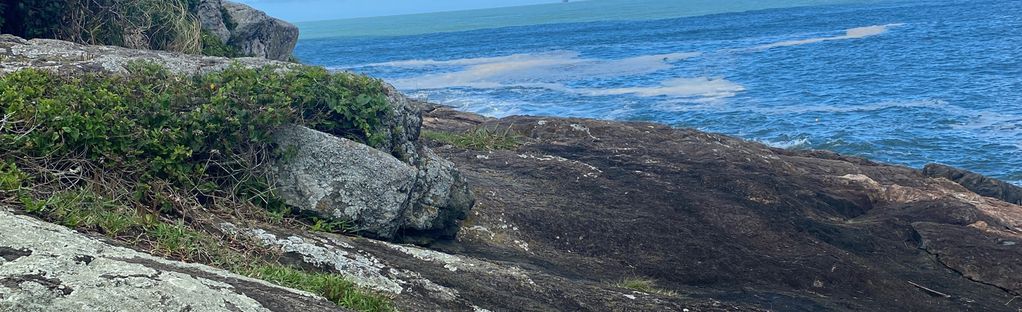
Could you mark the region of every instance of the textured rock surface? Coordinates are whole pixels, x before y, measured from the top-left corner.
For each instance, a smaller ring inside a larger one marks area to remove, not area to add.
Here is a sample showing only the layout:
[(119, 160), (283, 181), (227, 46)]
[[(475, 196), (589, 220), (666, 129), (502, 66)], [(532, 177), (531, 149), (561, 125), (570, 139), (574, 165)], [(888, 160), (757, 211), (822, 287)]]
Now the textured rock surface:
[(302, 311), (342, 311), (336, 305), (311, 294), (283, 288), (202, 265), (188, 264), (161, 259), (125, 248), (113, 246), (63, 227), (39, 221), (30, 217), (15, 215), (5, 209), (0, 211), (0, 311), (290, 311), (295, 307), (302, 307)]
[(428, 148), (424, 148), (419, 151), (420, 158), (418, 165), (419, 169), (412, 198), (414, 200), (404, 216), (403, 229), (407, 236), (442, 237), (453, 237), (459, 228), (456, 222), (464, 220), (474, 203), (474, 196), (470, 191), (467, 183), (451, 162), (438, 156)]
[(290, 155), (278, 159), (272, 164), (274, 179), (282, 196), (290, 205), (325, 216), (352, 221), (358, 231), (378, 238), (392, 239), (398, 236), (429, 241), (433, 238), (442, 237), (453, 238), (459, 227), (458, 221), (463, 220), (473, 203), (473, 197), (466, 184), (452, 164), (424, 148), (419, 151), (419, 168), (401, 161), (389, 154), (352, 141), (300, 126), (289, 126), (277, 131), (275, 141)]
[(239, 58), (233, 59), (192, 55), (161, 51), (139, 50), (110, 46), (95, 46), (83, 45), (65, 41), (45, 39), (37, 39), (27, 40), (9, 35), (0, 35), (0, 74), (8, 73), (26, 68), (56, 71), (61, 73), (72, 74), (89, 72), (102, 73), (125, 73), (127, 64), (139, 61), (151, 61), (162, 65), (172, 72), (184, 74), (206, 73), (222, 70), (234, 63), (249, 67), (278, 66), (284, 68), (299, 65), (259, 58)]
[(569, 277), (552, 275), (538, 268), (499, 261), (488, 261), (411, 246), (399, 245), (380, 241), (319, 233), (289, 233), (266, 229), (244, 228), (224, 223), (225, 231), (261, 242), (267, 247), (281, 250), (287, 259), (343, 275), (359, 285), (393, 296), (399, 311), (676, 311), (762, 311), (754, 307), (744, 307), (709, 299), (682, 298), (644, 293), (615, 287), (611, 284), (582, 277)]
[[(778, 311), (1018, 311), (1022, 306), (1018, 299), (1022, 258), (1022, 207), (995, 198), (982, 196), (944, 178), (930, 178), (918, 170), (820, 151), (785, 151), (725, 136), (646, 123), (623, 123), (577, 119), (514, 117), (496, 120), (437, 107), (424, 114), (424, 128), (436, 131), (470, 131), (478, 126), (508, 128), (522, 135), (524, 145), (514, 150), (487, 152), (461, 149), (434, 141), (434, 151), (456, 164), (472, 186), (477, 202), (455, 243), (432, 245), (435, 249), (483, 261), (494, 261), (523, 268), (530, 277), (549, 275), (611, 284), (626, 277), (654, 279), (659, 287), (675, 291), (683, 298), (712, 298), (746, 309), (756, 307)], [(560, 301), (553, 305), (561, 309), (584, 311), (613, 311), (611, 303), (602, 302), (579, 306)], [(664, 305), (649, 311), (699, 311), (680, 298), (666, 298), (682, 307)], [(944, 298), (909, 282), (950, 295)], [(465, 295), (467, 290), (433, 279)], [(543, 306), (530, 306), (521, 310), (542, 311)], [(488, 302), (489, 298), (477, 298), (472, 302)]]
[(924, 168), (924, 172), (927, 176), (944, 178), (953, 181), (978, 194), (995, 198), (1008, 202), (1022, 205), (1022, 187), (1016, 186), (1006, 182), (991, 178), (969, 171), (938, 164), (929, 164)]
[(295, 153), (275, 162), (272, 166), (280, 194), (289, 204), (305, 210), (315, 211), (323, 215), (352, 221), (358, 231), (387, 239), (394, 237), (401, 224), (400, 220), (408, 206), (409, 199), (417, 172), (414, 168), (386, 153), (358, 143), (300, 126), (290, 126), (278, 130), (274, 137), (279, 147)]
[(224, 20), (224, 14), (222, 3), (220, 0), (201, 0), (197, 9), (197, 14), (201, 27), (213, 35), (222, 42), (226, 43), (230, 40), (231, 32)]
[(230, 38), (226, 43), (239, 49), (242, 54), (276, 60), (287, 60), (291, 57), (299, 36), (299, 28), (287, 22), (269, 16), (265, 13), (243, 4), (223, 0), (222, 4), (230, 18), (236, 25), (230, 32)]

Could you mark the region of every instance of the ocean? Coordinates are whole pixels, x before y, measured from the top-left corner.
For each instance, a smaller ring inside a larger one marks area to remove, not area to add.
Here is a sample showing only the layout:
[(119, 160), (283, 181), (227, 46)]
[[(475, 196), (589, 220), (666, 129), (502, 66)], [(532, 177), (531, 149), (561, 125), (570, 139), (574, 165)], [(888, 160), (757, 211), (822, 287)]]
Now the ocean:
[(411, 96), (489, 116), (538, 115), (648, 121), (732, 135), (782, 148), (827, 150), (917, 168), (931, 162), (949, 164), (1022, 185), (1022, 1), (826, 1), (594, 0), (514, 8), (305, 23), (295, 56), (305, 63), (368, 74), (388, 81)]

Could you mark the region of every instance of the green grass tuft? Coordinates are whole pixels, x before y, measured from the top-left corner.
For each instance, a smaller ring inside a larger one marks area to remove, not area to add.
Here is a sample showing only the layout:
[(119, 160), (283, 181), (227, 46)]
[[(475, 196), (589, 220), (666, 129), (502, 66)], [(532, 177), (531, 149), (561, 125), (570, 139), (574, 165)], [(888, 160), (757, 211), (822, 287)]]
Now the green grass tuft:
[(462, 149), (466, 149), (486, 151), (501, 150), (513, 150), (521, 145), (521, 137), (512, 131), (511, 127), (504, 129), (481, 127), (474, 130), (462, 133), (458, 133), (434, 131), (423, 131), (422, 136), (433, 141), (449, 144)]
[(307, 291), (322, 295), (329, 300), (343, 306), (360, 311), (375, 312), (395, 311), (387, 298), (361, 290), (351, 282), (333, 274), (313, 273), (298, 270), (291, 267), (279, 265), (258, 265), (247, 269), (247, 275), (274, 283), (283, 286)]
[(671, 297), (678, 296), (677, 292), (658, 288), (654, 280), (642, 278), (627, 278), (615, 284), (616, 287), (624, 288), (636, 291), (653, 294)]

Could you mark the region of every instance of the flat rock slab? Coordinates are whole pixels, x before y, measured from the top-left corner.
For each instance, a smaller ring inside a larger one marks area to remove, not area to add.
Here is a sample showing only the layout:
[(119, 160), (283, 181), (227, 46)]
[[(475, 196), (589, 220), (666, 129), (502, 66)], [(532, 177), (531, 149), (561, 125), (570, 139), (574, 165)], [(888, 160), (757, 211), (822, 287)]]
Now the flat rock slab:
[(0, 209), (0, 311), (292, 311), (298, 306), (303, 311), (347, 311), (322, 298), (305, 292), (284, 288), (210, 267), (166, 260), (126, 248), (114, 246), (63, 227)]
[[(510, 129), (521, 136), (523, 145), (513, 150), (474, 151), (433, 141), (434, 151), (457, 164), (473, 188), (477, 202), (454, 244), (433, 246), (440, 250), (478, 259), (516, 265), (531, 272), (611, 284), (626, 278), (638, 277), (655, 281), (656, 286), (693, 298), (712, 298), (728, 304), (782, 311), (1019, 311), (1017, 262), (1022, 235), (1022, 206), (979, 194), (947, 179), (929, 177), (918, 169), (882, 164), (830, 152), (782, 150), (728, 136), (647, 123), (518, 116), (495, 120), (438, 107), (424, 113), (424, 128), (435, 131), (464, 132), (479, 128)], [(575, 309), (581, 311), (608, 311), (608, 306), (591, 305)], [(908, 282), (939, 291), (951, 297), (937, 296)], [(972, 224), (985, 224), (991, 231), (975, 230)], [(658, 311), (677, 311), (669, 306)]]

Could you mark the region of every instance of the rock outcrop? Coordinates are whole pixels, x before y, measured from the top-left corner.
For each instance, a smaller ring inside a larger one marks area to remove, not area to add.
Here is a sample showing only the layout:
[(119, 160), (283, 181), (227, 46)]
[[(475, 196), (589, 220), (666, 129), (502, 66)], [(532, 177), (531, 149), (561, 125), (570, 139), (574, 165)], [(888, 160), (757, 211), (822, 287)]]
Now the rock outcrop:
[(196, 15), (199, 20), (201, 28), (214, 36), (223, 43), (229, 42), (231, 35), (231, 30), (228, 26), (225, 17), (230, 18), (226, 16), (226, 12), (223, 7), (221, 0), (201, 0), (198, 5)]
[(331, 302), (312, 294), (280, 287), (206, 266), (170, 261), (109, 244), (62, 227), (12, 213), (5, 208), (0, 207), (0, 311), (286, 311), (299, 307), (304, 311), (344, 311)]
[(134, 62), (145, 61), (157, 63), (165, 67), (171, 72), (185, 74), (194, 74), (220, 71), (235, 63), (248, 67), (277, 66), (283, 68), (300, 65), (252, 57), (232, 59), (228, 58), (192, 55), (162, 51), (128, 49), (114, 46), (94, 46), (78, 44), (66, 41), (47, 39), (34, 39), (28, 40), (10, 35), (0, 35), (0, 75), (27, 68), (53, 71), (68, 74), (95, 73), (111, 73), (126, 74), (128, 65)]
[(973, 172), (939, 164), (930, 164), (925, 167), (923, 171), (926, 176), (944, 178), (953, 181), (974, 192), (981, 195), (997, 198), (1007, 202), (1022, 205), (1022, 187), (1016, 186), (1006, 182), (984, 176)]
[(299, 31), (297, 27), (285, 21), (271, 17), (263, 12), (242, 4), (228, 1), (224, 1), (223, 6), (235, 25), (231, 32), (231, 37), (226, 43), (239, 49), (242, 54), (277, 60), (287, 60), (291, 57), (299, 35)]
[[(866, 311), (870, 310), (963, 311), (1018, 311), (1022, 270), (1022, 206), (981, 195), (945, 178), (931, 178), (919, 170), (821, 151), (787, 151), (725, 136), (654, 124), (537, 117), (512, 117), (496, 120), (439, 107), (424, 114), (424, 128), (436, 131), (469, 132), (480, 127), (511, 129), (522, 136), (523, 145), (513, 150), (475, 151), (433, 142), (434, 151), (456, 164), (472, 186), (478, 200), (455, 243), (433, 245), (436, 249), (467, 257), (521, 267), (530, 276), (542, 274), (613, 284), (625, 278), (644, 277), (684, 298), (711, 298), (747, 309), (755, 307), (783, 311)], [(561, 309), (587, 311), (614, 311), (609, 301), (580, 307), (561, 302), (553, 305)], [(668, 296), (663, 301), (681, 303), (682, 309), (664, 304), (648, 311), (682, 311), (689, 302)], [(463, 294), (486, 292), (452, 287)]]
[(388, 239), (394, 238), (409, 202), (409, 198), (417, 174), (416, 169), (383, 152), (352, 141), (300, 126), (291, 126), (278, 130), (275, 140), (279, 146), (295, 153), (278, 160), (272, 165), (276, 181), (280, 186), (280, 194), (291, 205), (326, 216), (352, 221), (356, 230), (377, 237)]
[(280, 185), (280, 194), (289, 204), (304, 210), (339, 219), (352, 221), (357, 231), (377, 238), (392, 239), (399, 235), (419, 239), (443, 237), (452, 238), (458, 229), (458, 221), (463, 220), (473, 203), (473, 196), (452, 163), (437, 156), (427, 148), (421, 149), (417, 168), (386, 153), (349, 140), (300, 126), (289, 126), (278, 131), (275, 140), (280, 148), (286, 149), (288, 155), (276, 160), (272, 166), (276, 182)]
[[(302, 209), (352, 221), (362, 230), (376, 237), (390, 239), (403, 236), (415, 241), (428, 242), (436, 238), (450, 238), (458, 229), (457, 221), (463, 219), (475, 201), (464, 180), (451, 163), (437, 156), (417, 142), (421, 125), (421, 104), (411, 101), (390, 86), (385, 87), (393, 113), (384, 123), (384, 144), (375, 150), (363, 145), (314, 131), (283, 130), (281, 141), (298, 147), (301, 162), (281, 167), (294, 172), (285, 173), (278, 170), (279, 183), (290, 203)], [(0, 35), (0, 74), (27, 68), (57, 71), (68, 74), (77, 74), (90, 72), (125, 74), (130, 63), (141, 61), (156, 62), (174, 73), (194, 74), (218, 71), (234, 64), (250, 67), (274, 66), (284, 70), (302, 65), (252, 57), (235, 59), (199, 56), (160, 51), (138, 50), (107, 46), (91, 46), (56, 40), (40, 39), (27, 40), (7, 35)]]
[[(786, 151), (726, 136), (653, 124), (542, 117), (488, 118), (434, 106), (422, 115), (420, 105), (388, 89), (395, 116), (387, 122), (386, 144), (375, 149), (297, 126), (281, 128), (279, 143), (298, 147), (275, 168), (295, 207), (351, 219), (367, 233), (383, 238), (407, 236), (430, 249), (364, 238), (301, 231), (242, 219), (214, 220), (220, 234), (235, 235), (280, 253), (281, 262), (343, 275), (357, 284), (392, 296), (398, 308), (409, 311), (889, 311), (1019, 311), (1022, 307), (1022, 207), (1014, 202), (1016, 188), (965, 172), (932, 165), (924, 171), (820, 151)], [(329, 311), (338, 308), (320, 298), (203, 266), (159, 259), (0, 208), (0, 310), (61, 310), (70, 307), (92, 310)], [(157, 61), (178, 74), (217, 71), (236, 61), (245, 66), (299, 66), (260, 58), (226, 59), (0, 36), (0, 74), (31, 67), (71, 74), (85, 72), (124, 73), (126, 64), (139, 60)], [(420, 124), (433, 131), (468, 133), (480, 127), (510, 129), (524, 143), (510, 150), (478, 151), (438, 142), (418, 142)], [(452, 235), (457, 239), (433, 241), (431, 237)], [(459, 233), (453, 229), (466, 214)]]
[(250, 7), (244, 4), (218, 0), (202, 0), (199, 6), (198, 17), (203, 28), (225, 43), (237, 49), (242, 54), (257, 57), (285, 61), (291, 58), (299, 36), (299, 28), (285, 21), (271, 17), (263, 12)]

